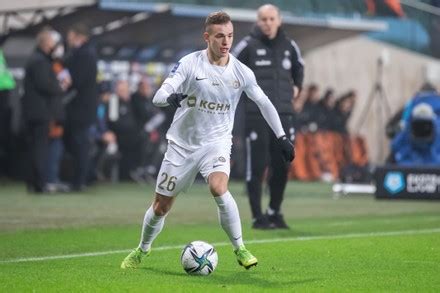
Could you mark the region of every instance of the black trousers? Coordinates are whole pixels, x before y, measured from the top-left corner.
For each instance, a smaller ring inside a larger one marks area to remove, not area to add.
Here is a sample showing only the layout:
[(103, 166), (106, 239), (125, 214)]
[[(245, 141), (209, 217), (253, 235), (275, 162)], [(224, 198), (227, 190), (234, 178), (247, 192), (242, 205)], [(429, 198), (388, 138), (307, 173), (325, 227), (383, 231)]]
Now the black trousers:
[(28, 149), (28, 156), (29, 168), (27, 171), (27, 186), (31, 191), (42, 192), (44, 188), (46, 175), (45, 172), (47, 163), (47, 159), (49, 144), (49, 140), (48, 136), (49, 132), (49, 121), (33, 121), (26, 124), (26, 133)]
[[(261, 115), (253, 115), (247, 114), (245, 120), (246, 142), (246, 178), (247, 190), (253, 218), (255, 219), (262, 216), (261, 200), (263, 179), (267, 168), (268, 168), (268, 184), (270, 195), (269, 207), (276, 212), (280, 211), (281, 206), (288, 177), (289, 168), (290, 164), (286, 163), (282, 156), (281, 151), (275, 135), (267, 123)], [(280, 115), (281, 122), (288, 138), (292, 140), (294, 131), (292, 124), (293, 120), (292, 115)]]
[(71, 182), (73, 190), (80, 190), (86, 183), (88, 173), (90, 144), (90, 137), (89, 132), (90, 126), (87, 125), (83, 126), (78, 126), (70, 124), (66, 124), (63, 138), (66, 149), (71, 155), (73, 159), (73, 177)]

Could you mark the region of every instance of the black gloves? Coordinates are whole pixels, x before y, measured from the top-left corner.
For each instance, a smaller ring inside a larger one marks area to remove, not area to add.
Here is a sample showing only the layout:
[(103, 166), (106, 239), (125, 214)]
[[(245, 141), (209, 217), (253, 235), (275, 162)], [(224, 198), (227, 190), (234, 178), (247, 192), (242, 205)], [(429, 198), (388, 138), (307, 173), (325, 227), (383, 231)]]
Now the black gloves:
[(292, 162), (295, 157), (295, 152), (293, 144), (290, 141), (286, 136), (281, 136), (283, 137), (278, 138), (278, 142), (280, 146), (282, 154), (286, 162)]
[(167, 99), (168, 104), (174, 107), (175, 108), (181, 107), (180, 102), (188, 96), (181, 93), (172, 93)]

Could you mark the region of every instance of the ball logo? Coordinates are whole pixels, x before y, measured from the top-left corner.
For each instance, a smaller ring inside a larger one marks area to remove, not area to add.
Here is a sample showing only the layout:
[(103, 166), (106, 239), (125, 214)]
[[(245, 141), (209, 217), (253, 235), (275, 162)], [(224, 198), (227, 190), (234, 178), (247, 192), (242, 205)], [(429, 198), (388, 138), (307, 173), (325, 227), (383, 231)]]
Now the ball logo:
[(384, 182), (384, 187), (389, 193), (394, 194), (398, 193), (404, 190), (406, 184), (405, 183), (404, 176), (402, 172), (388, 172), (385, 177)]

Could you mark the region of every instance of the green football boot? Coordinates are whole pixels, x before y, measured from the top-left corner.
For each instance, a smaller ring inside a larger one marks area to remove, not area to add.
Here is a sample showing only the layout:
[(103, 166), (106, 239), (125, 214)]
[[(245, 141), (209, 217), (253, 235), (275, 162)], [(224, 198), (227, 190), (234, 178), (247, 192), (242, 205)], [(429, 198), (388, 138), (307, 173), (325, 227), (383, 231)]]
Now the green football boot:
[(243, 245), (238, 248), (239, 249), (234, 250), (234, 252), (237, 258), (238, 263), (246, 269), (248, 269), (253, 266), (255, 266), (259, 263), (258, 262), (257, 258), (250, 253), (245, 247), (244, 245)]
[(123, 269), (132, 268), (137, 268), (140, 264), (143, 258), (150, 255), (151, 251), (151, 249), (145, 252), (143, 252), (139, 247), (130, 252), (130, 253), (123, 261), (121, 264), (121, 268)]

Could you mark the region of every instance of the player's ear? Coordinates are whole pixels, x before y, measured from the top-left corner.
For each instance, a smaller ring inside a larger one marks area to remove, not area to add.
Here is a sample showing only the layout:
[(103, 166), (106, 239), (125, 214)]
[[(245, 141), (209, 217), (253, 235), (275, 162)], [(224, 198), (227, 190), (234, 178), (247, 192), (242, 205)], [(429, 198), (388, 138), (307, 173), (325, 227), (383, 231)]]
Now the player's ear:
[(208, 42), (209, 36), (209, 34), (206, 30), (203, 34), (203, 39), (204, 37), (205, 42)]

